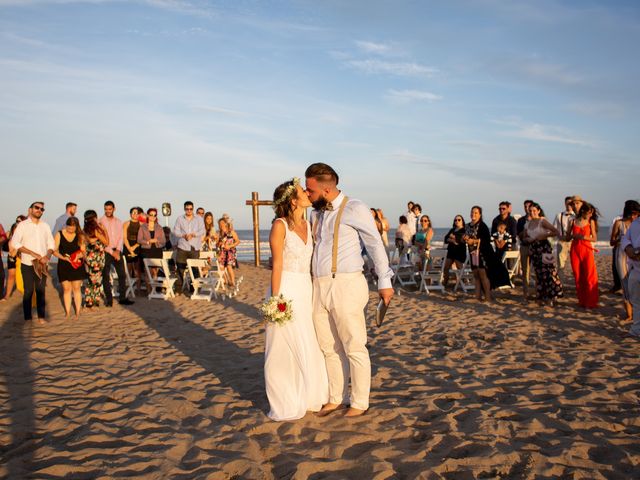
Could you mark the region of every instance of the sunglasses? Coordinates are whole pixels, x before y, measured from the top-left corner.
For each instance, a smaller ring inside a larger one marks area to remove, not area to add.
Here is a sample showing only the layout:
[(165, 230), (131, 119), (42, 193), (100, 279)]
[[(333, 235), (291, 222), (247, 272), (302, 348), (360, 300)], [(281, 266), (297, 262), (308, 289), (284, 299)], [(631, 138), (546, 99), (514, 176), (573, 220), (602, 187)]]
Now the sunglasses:
[(157, 217), (157, 214), (153, 213), (146, 215), (149, 217)]
[(188, 207), (183, 210), (187, 211), (193, 211), (193, 208), (189, 207)]
[(31, 207), (35, 210), (44, 212), (45, 210), (45, 208), (44, 207), (36, 206)]

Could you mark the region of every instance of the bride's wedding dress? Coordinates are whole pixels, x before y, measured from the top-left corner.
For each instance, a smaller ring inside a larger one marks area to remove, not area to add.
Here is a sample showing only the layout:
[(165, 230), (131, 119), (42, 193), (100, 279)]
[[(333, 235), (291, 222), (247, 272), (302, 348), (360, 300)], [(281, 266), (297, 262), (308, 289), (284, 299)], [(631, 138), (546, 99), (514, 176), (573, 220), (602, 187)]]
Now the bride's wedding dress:
[(302, 418), (309, 411), (318, 411), (328, 400), (328, 381), (324, 357), (319, 347), (312, 319), (312, 284), (310, 269), (313, 246), (309, 224), (307, 223), (307, 244), (294, 232), (289, 230), (288, 225), (281, 219), (277, 219), (285, 223), (285, 236), (283, 256), (283, 268), (280, 291), (285, 298), (292, 300), (293, 319), (283, 325), (268, 324), (266, 328), (265, 353), (265, 365), (264, 369), (266, 390), (270, 405), (269, 417), (277, 421)]

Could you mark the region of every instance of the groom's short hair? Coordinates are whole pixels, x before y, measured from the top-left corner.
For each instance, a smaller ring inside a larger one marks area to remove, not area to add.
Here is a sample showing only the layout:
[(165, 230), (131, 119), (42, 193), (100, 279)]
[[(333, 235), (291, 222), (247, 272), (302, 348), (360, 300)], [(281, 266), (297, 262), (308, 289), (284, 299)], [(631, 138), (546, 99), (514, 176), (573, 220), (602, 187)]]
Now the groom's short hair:
[(339, 176), (332, 167), (326, 164), (322, 163), (314, 163), (307, 168), (305, 172), (305, 178), (315, 178), (319, 182), (327, 182), (332, 181), (337, 185), (339, 181)]

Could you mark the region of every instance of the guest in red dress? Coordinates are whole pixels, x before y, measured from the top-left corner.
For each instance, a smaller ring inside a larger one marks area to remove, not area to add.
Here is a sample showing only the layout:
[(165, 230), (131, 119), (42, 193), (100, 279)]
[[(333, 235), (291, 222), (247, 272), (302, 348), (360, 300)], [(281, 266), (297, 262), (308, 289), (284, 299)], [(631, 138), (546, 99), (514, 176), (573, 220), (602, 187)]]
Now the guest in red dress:
[(595, 262), (593, 242), (597, 241), (597, 223), (598, 213), (596, 207), (584, 201), (570, 229), (571, 247), (571, 263), (574, 274), (579, 304), (584, 308), (597, 308), (599, 299), (598, 286), (598, 276)]

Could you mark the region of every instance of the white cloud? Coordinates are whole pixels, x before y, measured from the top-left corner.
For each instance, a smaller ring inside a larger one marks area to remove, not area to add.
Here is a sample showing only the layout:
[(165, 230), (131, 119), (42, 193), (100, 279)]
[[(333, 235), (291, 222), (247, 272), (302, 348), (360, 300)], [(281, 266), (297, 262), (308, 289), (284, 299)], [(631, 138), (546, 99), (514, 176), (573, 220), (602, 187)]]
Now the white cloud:
[(515, 130), (506, 131), (501, 133), (505, 135), (530, 140), (566, 144), (592, 148), (596, 146), (596, 142), (584, 139), (577, 136), (563, 127), (533, 123), (525, 123), (514, 119), (503, 121), (496, 121), (495, 123), (511, 127), (515, 127)]
[(426, 66), (413, 62), (389, 62), (371, 59), (365, 60), (353, 60), (346, 62), (347, 65), (368, 74), (386, 74), (398, 76), (419, 77), (432, 77), (440, 71), (437, 68)]
[(367, 53), (382, 55), (388, 54), (392, 52), (392, 47), (389, 45), (378, 43), (371, 42), (367, 41), (356, 41), (356, 46), (361, 50)]
[(217, 113), (229, 116), (238, 117), (247, 116), (247, 113), (239, 111), (218, 107), (208, 106), (202, 105), (198, 105), (193, 107), (196, 111), (197, 110), (213, 113)]
[(430, 103), (435, 101), (442, 100), (443, 97), (427, 91), (411, 90), (396, 90), (392, 89), (388, 91), (387, 98), (394, 102), (402, 104), (406, 104), (418, 101), (426, 101)]

